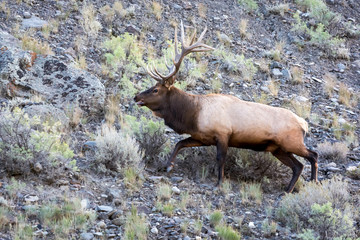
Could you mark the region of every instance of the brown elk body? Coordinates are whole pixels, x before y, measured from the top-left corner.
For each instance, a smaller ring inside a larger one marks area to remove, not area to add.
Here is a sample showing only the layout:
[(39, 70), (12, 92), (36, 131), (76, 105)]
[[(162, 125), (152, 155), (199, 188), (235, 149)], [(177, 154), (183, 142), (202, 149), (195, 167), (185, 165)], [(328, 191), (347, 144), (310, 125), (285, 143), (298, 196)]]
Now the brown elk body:
[[(296, 159), (293, 154), (306, 158), (311, 164), (311, 180), (317, 181), (317, 153), (306, 148), (304, 144), (304, 136), (307, 131), (307, 122), (290, 111), (285, 109), (252, 102), (243, 101), (233, 96), (220, 94), (198, 95), (188, 94), (173, 86), (178, 69), (183, 58), (187, 53), (213, 50), (212, 48), (200, 42), (206, 30), (201, 35), (198, 41), (189, 47), (185, 47), (182, 28), (182, 54), (176, 53), (174, 63), (175, 67), (169, 68), (170, 74), (166, 76), (161, 75), (156, 69), (148, 71), (151, 76), (159, 81), (155, 86), (137, 95), (134, 99), (138, 105), (147, 107), (153, 111), (156, 116), (163, 118), (166, 124), (179, 134), (187, 133), (192, 136), (177, 143), (167, 163), (168, 172), (173, 168), (175, 159), (180, 149), (188, 147), (216, 145), (217, 151), (218, 173), (218, 184), (223, 180), (225, 159), (228, 147), (244, 148), (253, 150), (270, 152), (283, 163), (292, 169), (293, 175), (286, 192), (291, 192), (303, 169), (303, 164)], [(195, 40), (193, 35), (191, 43)]]

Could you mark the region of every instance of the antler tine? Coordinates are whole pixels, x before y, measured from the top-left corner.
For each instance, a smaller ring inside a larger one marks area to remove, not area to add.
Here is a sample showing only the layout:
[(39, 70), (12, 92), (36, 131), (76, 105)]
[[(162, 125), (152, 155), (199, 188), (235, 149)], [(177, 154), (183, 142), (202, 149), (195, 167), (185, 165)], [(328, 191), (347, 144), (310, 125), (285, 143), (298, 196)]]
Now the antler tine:
[(146, 69), (148, 73), (151, 77), (157, 81), (161, 81), (160, 82), (164, 79), (162, 79), (153, 72), (152, 69), (149, 69), (149, 65), (148, 64)]
[(172, 66), (168, 65), (168, 64), (165, 54), (164, 56), (165, 64), (169, 71), (172, 69)]
[(190, 45), (192, 45), (194, 43), (196, 35), (196, 29), (195, 29), (191, 37)]
[(178, 51), (178, 47), (177, 32), (177, 26), (175, 26), (175, 30), (174, 43), (175, 52), (175, 56), (179, 55)]
[(162, 79), (166, 79), (168, 77), (163, 75), (156, 69), (156, 68), (154, 65), (153, 68), (157, 75)]
[(201, 41), (205, 34), (207, 30), (207, 26), (205, 26), (205, 28), (198, 39), (197, 43), (198, 42), (202, 42)]
[(186, 48), (185, 45), (185, 37), (184, 34), (185, 36), (184, 32), (184, 28), (182, 20), (181, 21), (181, 41), (182, 49), (185, 48)]
[(173, 59), (173, 66), (169, 66), (165, 56), (165, 64), (169, 71), (168, 75), (163, 75), (157, 70), (155, 66), (150, 69), (148, 65), (147, 70), (151, 77), (164, 84), (169, 88), (174, 82), (176, 73), (179, 71), (181, 63), (185, 56), (192, 52), (205, 52), (210, 51), (215, 49), (201, 42), (207, 30), (207, 26), (203, 31), (197, 41), (195, 43), (196, 35), (196, 28), (191, 36), (190, 41), (190, 45), (186, 45), (185, 38), (185, 34), (184, 25), (182, 20), (180, 24), (181, 38), (180, 40), (181, 44), (181, 52), (179, 52), (178, 46), (177, 29), (177, 25), (175, 28), (174, 43), (175, 51), (175, 55)]

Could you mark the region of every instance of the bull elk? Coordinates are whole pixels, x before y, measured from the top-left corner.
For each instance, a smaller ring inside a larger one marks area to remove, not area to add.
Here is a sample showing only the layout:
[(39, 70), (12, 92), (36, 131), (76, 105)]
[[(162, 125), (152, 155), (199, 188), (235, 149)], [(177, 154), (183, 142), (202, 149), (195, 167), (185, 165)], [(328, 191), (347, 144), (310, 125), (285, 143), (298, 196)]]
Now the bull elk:
[(152, 110), (155, 115), (164, 119), (165, 124), (180, 134), (186, 133), (192, 136), (177, 143), (166, 165), (168, 172), (172, 170), (177, 154), (182, 148), (215, 145), (217, 150), (218, 176), (218, 185), (222, 182), (224, 175), (224, 166), (228, 147), (244, 148), (253, 150), (270, 152), (284, 164), (292, 169), (293, 174), (290, 182), (285, 192), (291, 193), (303, 169), (303, 164), (296, 159), (293, 154), (306, 158), (311, 164), (311, 180), (317, 181), (317, 153), (307, 148), (304, 144), (304, 137), (308, 129), (307, 122), (290, 111), (285, 109), (252, 102), (243, 101), (233, 96), (220, 94), (196, 95), (187, 93), (173, 86), (182, 61), (185, 56), (193, 52), (207, 52), (215, 49), (201, 42), (206, 31), (206, 27), (195, 43), (196, 30), (191, 37), (189, 46), (185, 43), (184, 34), (184, 27), (181, 21), (181, 52), (178, 51), (177, 31), (175, 27), (175, 54), (172, 67), (166, 63), (169, 73), (165, 76), (154, 67), (147, 67), (148, 74), (157, 81), (156, 85), (147, 90), (136, 95), (134, 99), (138, 106), (145, 106)]

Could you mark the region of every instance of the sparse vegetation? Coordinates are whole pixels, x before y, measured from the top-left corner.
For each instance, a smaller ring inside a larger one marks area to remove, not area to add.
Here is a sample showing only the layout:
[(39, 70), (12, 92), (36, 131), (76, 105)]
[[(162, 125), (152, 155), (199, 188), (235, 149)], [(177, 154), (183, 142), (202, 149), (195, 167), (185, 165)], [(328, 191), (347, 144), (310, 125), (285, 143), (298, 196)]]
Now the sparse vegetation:
[(239, 240), (241, 239), (241, 235), (231, 227), (229, 226), (223, 225), (219, 225), (215, 228), (218, 233), (218, 236), (223, 240)]
[(134, 138), (123, 132), (117, 131), (114, 127), (103, 126), (101, 130), (98, 134), (95, 140), (97, 144), (97, 149), (96, 153), (94, 157), (94, 164), (98, 171), (105, 173), (110, 171), (114, 172), (118, 172), (124, 174), (127, 169), (133, 168), (137, 174), (140, 174), (143, 170), (142, 162), (143, 154), (139, 146), (136, 142)]
[(338, 57), (337, 54), (337, 49), (339, 49), (344, 42), (344, 40), (337, 37), (333, 37), (328, 31), (327, 32), (323, 23), (319, 23), (316, 28), (312, 27), (313, 28), (308, 28), (305, 22), (300, 19), (299, 13), (294, 14), (294, 16), (296, 22), (293, 26), (293, 30), (298, 32), (307, 34), (310, 38), (309, 43), (322, 49), (331, 56)]
[(297, 66), (292, 66), (294, 67), (291, 67), (290, 71), (292, 75), (292, 81), (293, 79), (292, 83), (297, 84), (299, 84), (303, 83), (303, 77), (304, 73), (303, 69), (302, 69)]
[(240, 21), (239, 28), (240, 36), (245, 39), (246, 37), (247, 39), (249, 35), (248, 34), (247, 30), (248, 20), (246, 19), (241, 19)]
[(268, 88), (269, 90), (272, 95), (272, 96), (276, 97), (278, 95), (279, 89), (280, 87), (278, 82), (272, 79), (269, 81)]
[(219, 224), (222, 220), (224, 216), (222, 212), (219, 210), (214, 211), (210, 216), (209, 219), (210, 223), (212, 226), (216, 226), (219, 225)]
[(155, 16), (156, 20), (158, 20), (158, 22), (161, 18), (162, 12), (162, 8), (161, 4), (155, 1), (153, 1), (152, 4), (152, 9), (153, 13)]
[(305, 102), (301, 102), (294, 100), (292, 100), (291, 103), (291, 105), (297, 115), (303, 118), (309, 118), (310, 114), (311, 114), (311, 107), (312, 105), (310, 101)]
[(22, 38), (22, 47), (24, 50), (28, 50), (32, 51), (37, 54), (48, 55), (52, 55), (54, 54), (51, 48), (47, 42), (43, 42), (27, 35), (24, 35)]
[(258, 183), (242, 183), (240, 190), (241, 197), (244, 204), (252, 204), (254, 201), (254, 203), (259, 205), (262, 203), (262, 199), (263, 193), (261, 187), (262, 186)]
[(296, 3), (308, 10), (312, 19), (313, 17), (317, 22), (322, 24), (326, 26), (337, 22), (340, 21), (340, 16), (329, 10), (326, 4), (323, 0), (296, 0)]
[(248, 11), (250, 12), (254, 11), (258, 9), (258, 5), (256, 1), (254, 0), (238, 0), (238, 3), (242, 6)]
[(323, 143), (320, 143), (317, 148), (318, 151), (321, 157), (329, 161), (338, 162), (343, 162), (346, 160), (346, 156), (348, 152), (348, 149), (347, 144), (346, 144), (342, 142), (338, 142), (332, 143), (327, 141)]
[(274, 14), (278, 14), (282, 16), (284, 16), (284, 14), (290, 10), (289, 5), (288, 3), (282, 3), (277, 5), (271, 6), (269, 8), (269, 12), (270, 12)]
[(170, 199), (172, 195), (172, 191), (170, 186), (166, 184), (160, 184), (157, 189), (157, 198), (160, 200), (166, 201)]
[(268, 219), (270, 218), (266, 218), (262, 223), (261, 227), (263, 232), (264, 232), (264, 236), (267, 237), (273, 235), (275, 235), (277, 228), (277, 223), (271, 220)]
[(7, 108), (0, 112), (0, 157), (0, 162), (9, 175), (14, 175), (21, 174), (24, 176), (31, 174), (38, 174), (45, 173), (35, 168), (36, 164), (40, 164), (42, 169), (48, 174), (50, 178), (54, 178), (56, 174), (56, 170), (75, 155), (68, 145), (63, 139), (61, 135), (61, 122), (41, 122), (40, 117), (30, 117), (21, 109), (16, 107), (12, 110)]
[(346, 85), (347, 84), (345, 84), (341, 82), (339, 88), (339, 102), (347, 106), (350, 106), (350, 102), (352, 94), (349, 89)]
[[(111, 24), (114, 19), (115, 15), (115, 11), (114, 7), (110, 7), (109, 5), (106, 5), (104, 6), (99, 10), (101, 14), (102, 14), (104, 19), (107, 24)], [(117, 8), (117, 10), (121, 13), (121, 9), (120, 12)], [(119, 7), (118, 5), (117, 7)]]
[(181, 199), (179, 205), (180, 209), (184, 210), (186, 209), (188, 204), (189, 204), (190, 197), (189, 192), (184, 192), (182, 193), (181, 194)]
[(111, 39), (104, 42), (104, 46), (109, 52), (105, 54), (106, 62), (110, 69), (111, 69), (109, 77), (114, 78), (115, 73), (119, 73), (119, 82), (120, 94), (124, 102), (133, 97), (137, 91), (135, 87), (135, 83), (132, 81), (135, 74), (139, 73), (145, 64), (143, 60), (143, 50), (142, 43), (137, 40), (136, 36), (126, 33), (122, 35), (117, 37), (112, 37)]
[(207, 14), (207, 5), (203, 3), (199, 3), (198, 6), (198, 13), (200, 17), (205, 18), (206, 18)]
[(123, 18), (127, 15), (127, 12), (123, 7), (122, 3), (119, 1), (115, 1), (113, 5), (113, 9), (115, 10), (115, 13), (119, 14), (120, 17)]
[(223, 47), (218, 47), (213, 53), (213, 55), (217, 57), (222, 63), (221, 67), (227, 71), (234, 73), (241, 73), (241, 75), (245, 81), (250, 81), (254, 78), (253, 77), (257, 71), (257, 69), (254, 65), (252, 59), (246, 59), (244, 55), (239, 55), (229, 52)]
[[(354, 227), (353, 225), (352, 216), (350, 213), (352, 207), (350, 201), (350, 197), (347, 183), (333, 178), (334, 179), (322, 181), (322, 185), (318, 185), (315, 183), (307, 183), (299, 193), (286, 195), (281, 201), (279, 208), (276, 210), (278, 219), (284, 224), (291, 229), (299, 232), (303, 229), (312, 229), (314, 232), (314, 236), (320, 236), (322, 239), (340, 237), (344, 238), (353, 236)], [(323, 229), (327, 229), (326, 235)]]
[(285, 43), (283, 42), (277, 42), (275, 45), (274, 49), (270, 53), (273, 60), (281, 62), (280, 61), (282, 60), (283, 50)]
[(145, 154), (145, 160), (146, 164), (156, 163), (155, 159), (161, 158), (165, 158), (170, 149), (166, 148), (165, 144), (167, 140), (165, 134), (165, 126), (163, 122), (158, 121), (154, 121), (150, 118), (146, 118), (143, 116), (139, 119), (133, 116), (127, 115), (125, 117), (125, 125), (129, 130), (132, 135), (134, 135)]
[(328, 96), (328, 97), (332, 97), (334, 90), (334, 88), (336, 84), (336, 76), (330, 73), (326, 73), (323, 78), (324, 80), (324, 85), (325, 91)]
[(93, 7), (95, 6), (90, 3), (85, 3), (87, 4), (84, 4), (81, 10), (82, 18), (80, 22), (81, 25), (84, 31), (88, 38), (94, 39), (97, 37), (98, 33), (102, 27), (100, 22), (97, 19), (96, 9)]
[(126, 221), (124, 232), (124, 239), (129, 240), (139, 239), (140, 240), (146, 240), (148, 235), (148, 224), (146, 218), (138, 215), (136, 207), (132, 207), (130, 212), (127, 216)]

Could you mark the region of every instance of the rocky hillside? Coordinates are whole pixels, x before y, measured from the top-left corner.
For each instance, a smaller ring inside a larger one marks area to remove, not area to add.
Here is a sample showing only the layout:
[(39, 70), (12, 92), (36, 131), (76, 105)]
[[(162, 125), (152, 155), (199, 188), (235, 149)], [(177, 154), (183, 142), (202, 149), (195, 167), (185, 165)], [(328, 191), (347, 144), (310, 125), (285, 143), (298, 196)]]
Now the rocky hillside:
[[(360, 144), (360, 3), (356, 0), (300, 0), (288, 1), (270, 0), (153, 1), (43, 0), (1, 0), (0, 8), (0, 239), (356, 239), (360, 238)], [(214, 51), (188, 55), (182, 64), (175, 86), (193, 94), (219, 93), (232, 95), (244, 100), (290, 109), (310, 123), (305, 144), (319, 153), (319, 184), (310, 182), (310, 163), (300, 158), (305, 167), (293, 194), (283, 194), (293, 172), (269, 154), (231, 148), (227, 156), (226, 179), (220, 188), (216, 187), (216, 153), (213, 147), (187, 149), (181, 152), (172, 173), (164, 173), (163, 167), (177, 141), (187, 137), (177, 134), (147, 109), (138, 107), (133, 99), (136, 93), (147, 89), (155, 83), (146, 72), (146, 65), (153, 64), (162, 72), (167, 72), (164, 58), (171, 62), (174, 50), (174, 29), (182, 20), (188, 37), (196, 29), (199, 34), (207, 26), (204, 42), (213, 47)]]

